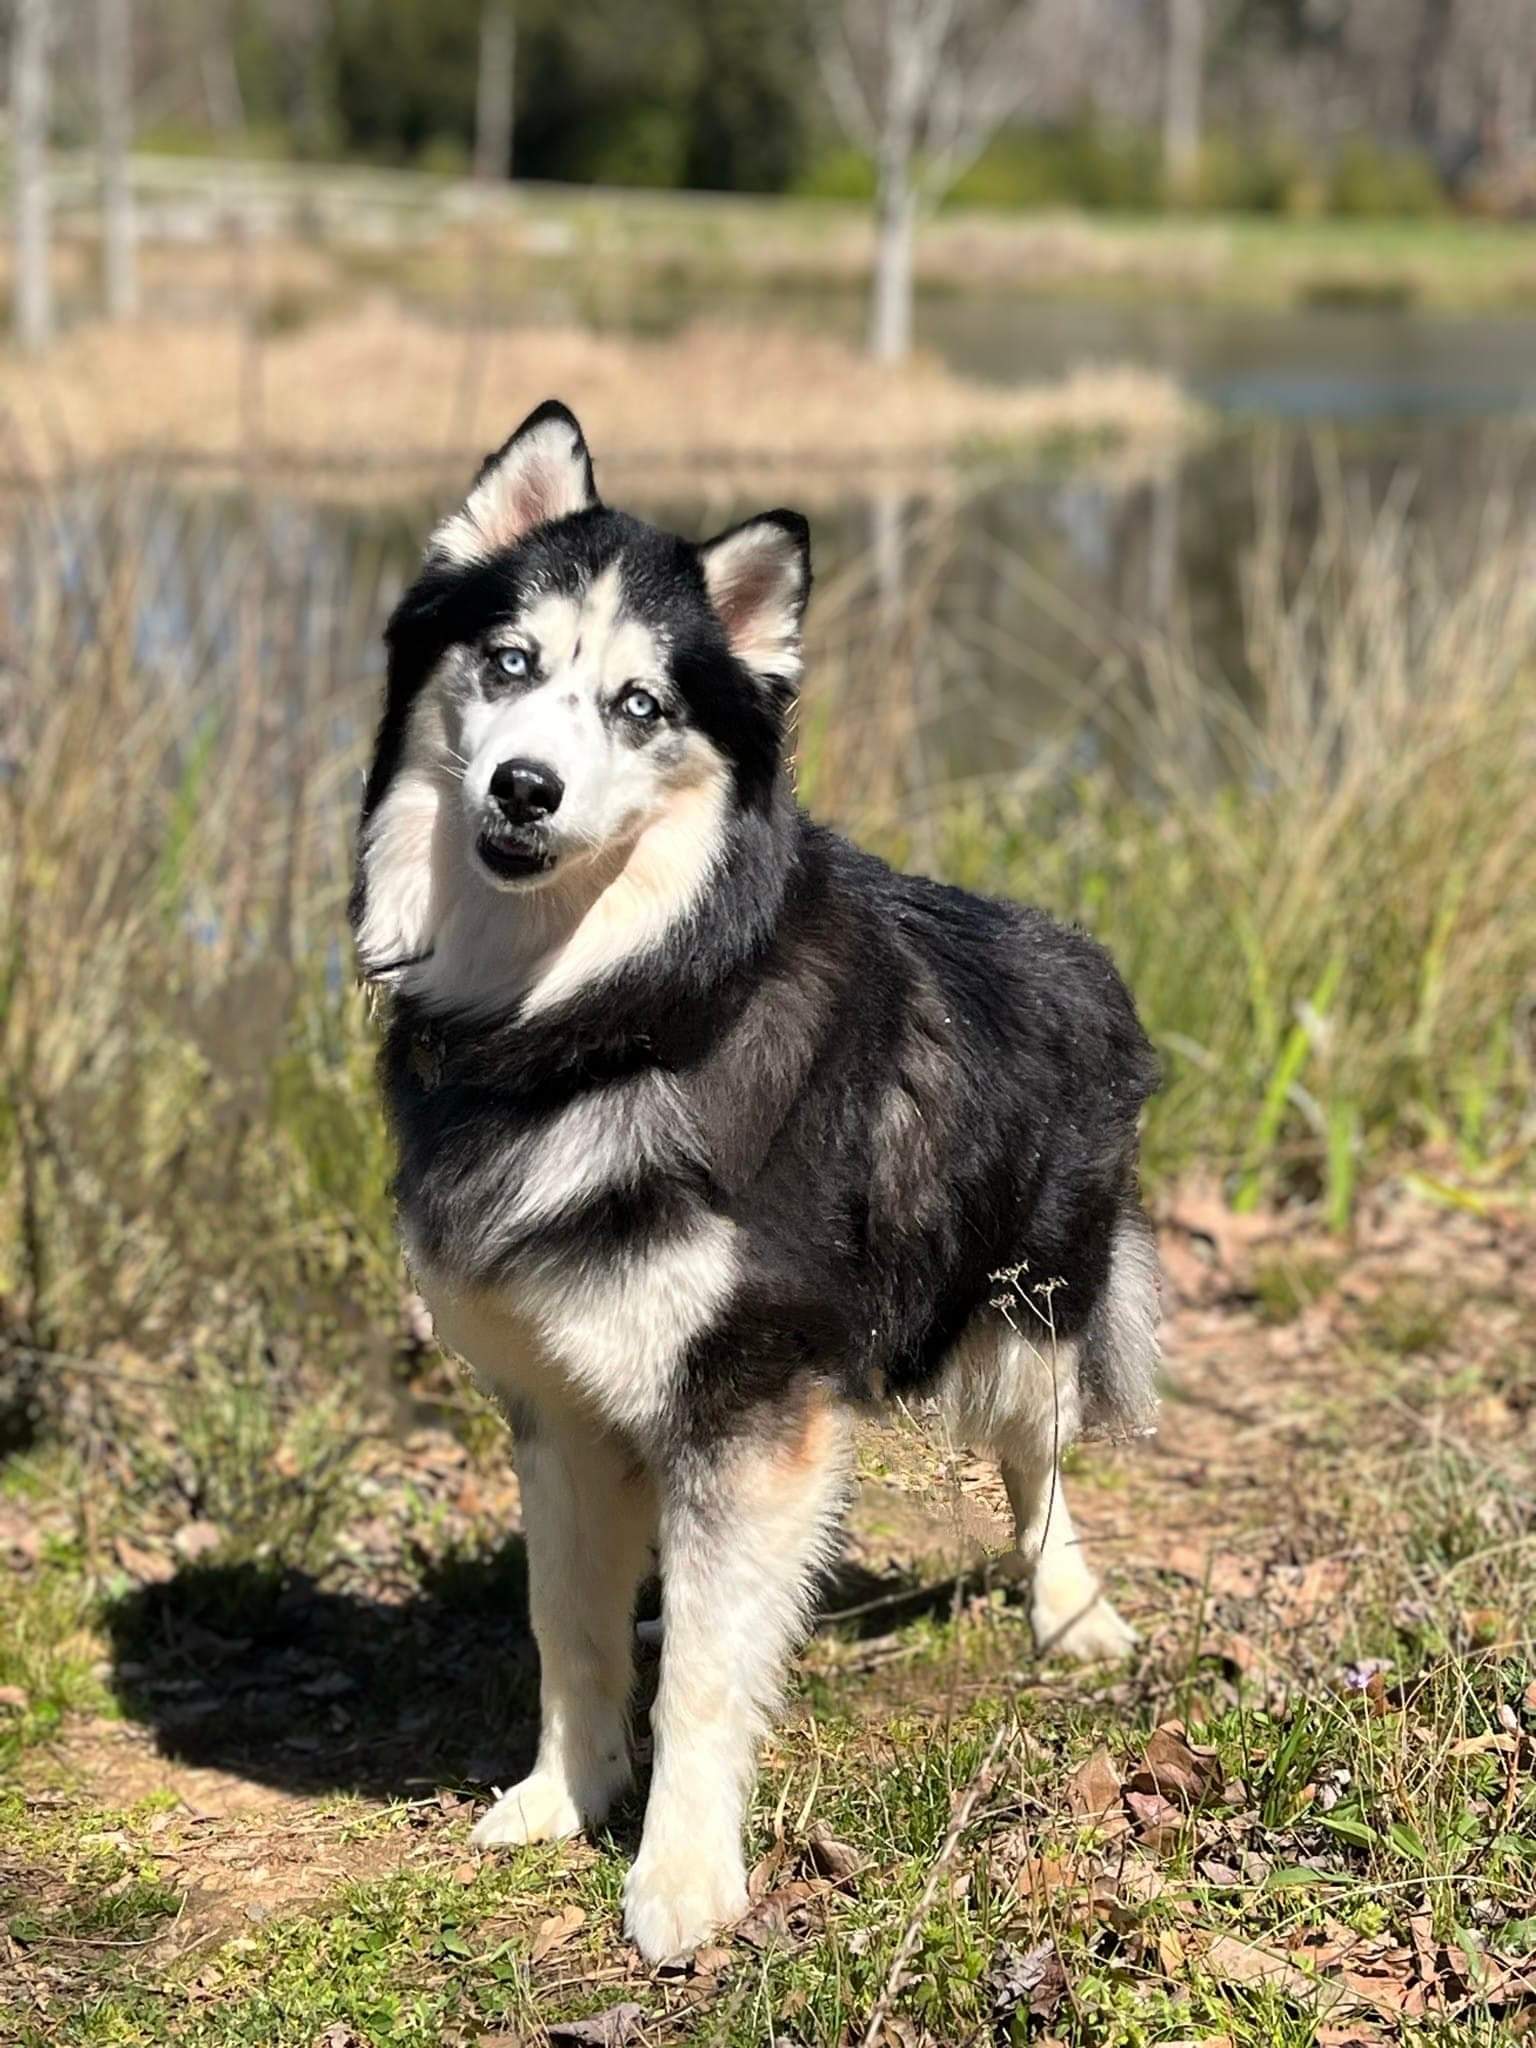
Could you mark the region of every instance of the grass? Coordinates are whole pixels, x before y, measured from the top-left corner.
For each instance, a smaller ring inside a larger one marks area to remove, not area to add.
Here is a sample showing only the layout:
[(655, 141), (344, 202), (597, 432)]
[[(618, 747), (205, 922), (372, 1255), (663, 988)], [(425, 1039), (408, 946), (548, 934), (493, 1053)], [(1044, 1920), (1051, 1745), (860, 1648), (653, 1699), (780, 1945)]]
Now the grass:
[[(505, 312), (527, 307), (551, 288), (576, 297), (583, 318), (666, 317), (669, 304), (692, 295), (863, 287), (872, 260), (869, 208), (833, 200), (529, 186), (495, 196), (438, 178), (404, 172), (143, 158), (138, 180), (149, 207), (173, 206), (180, 226), (203, 213), (206, 239), (189, 247), (151, 241), (147, 259), (151, 290), (176, 286), (231, 291), (227, 222), (255, 202), (257, 217), (286, 222), (274, 242), (242, 251), (240, 268), (268, 262), (281, 279), (278, 304), (313, 311), (367, 284), (403, 289), (419, 304), (476, 301)], [(932, 290), (999, 290), (1030, 295), (1139, 295), (1270, 306), (1336, 303), (1460, 312), (1526, 307), (1536, 301), (1536, 243), (1527, 224), (1464, 219), (1312, 219), (1257, 215), (1082, 214), (1064, 211), (1001, 213), (956, 207), (929, 224), (917, 248), (918, 282)], [(60, 256), (61, 288), (87, 296), (94, 249), (89, 169), (84, 166), (74, 204), (65, 209), (75, 237)]]
[[(639, 2007), (636, 2038), (745, 2044), (780, 2037), (836, 2048), (890, 1992), (896, 2040), (1036, 2039), (1118, 2048), (1192, 2040), (1314, 2043), (1320, 2015), (1353, 2022), (1359, 2039), (1435, 2044), (1515, 2041), (1536, 1871), (1536, 1663), (1521, 1624), (1535, 1595), (1529, 1502), (1509, 1474), (1451, 1452), (1409, 1456), (1409, 1441), (1374, 1428), (1371, 1445), (1314, 1466), (1329, 1492), (1299, 1540), (1323, 1547), (1347, 1596), (1293, 1618), (1270, 1645), (1278, 1657), (1321, 1656), (1326, 1677), (1276, 1690), (1234, 1682), (1198, 1602), (1152, 1570), (1139, 1589), (1151, 1646), (1132, 1673), (1072, 1679), (1031, 1665), (1020, 1610), (998, 1593), (874, 1640), (827, 1635), (812, 1646), (790, 1716), (771, 1742), (753, 1823), (759, 1900), (755, 1931), (691, 1973), (644, 1977), (615, 1939), (619, 1889), (632, 1847), (633, 1810), (594, 1842), (466, 1862), (458, 1801), (368, 1806), (325, 1798), (274, 1815), (193, 1813), (162, 1797), (90, 1808), (65, 1747), (63, 1776), (30, 1768), (3, 1810), (0, 1910), (16, 1960), (6, 2036), (23, 2044), (240, 2043), (306, 2048), (333, 2027), (378, 2047), (495, 2037), (540, 2040), (547, 2028), (627, 2004)], [(1148, 1806), (1134, 1788), (1160, 1742), (1199, 1765), (1199, 1789)], [(270, 1902), (269, 1867), (302, 1854), (308, 1884)], [(102, 1513), (143, 1532), (154, 1503), (102, 1500)], [(1110, 1795), (1086, 1800), (1076, 1788), (1101, 1755), (1112, 1769)], [(1514, 1623), (1476, 1647), (1468, 1617), (1498, 1612)], [(98, 1628), (123, 1604), (108, 1581), (94, 1594)], [(80, 1568), (55, 1552), (47, 1571), (75, 1576)], [(36, 1478), (60, 1453), (35, 1453)]]

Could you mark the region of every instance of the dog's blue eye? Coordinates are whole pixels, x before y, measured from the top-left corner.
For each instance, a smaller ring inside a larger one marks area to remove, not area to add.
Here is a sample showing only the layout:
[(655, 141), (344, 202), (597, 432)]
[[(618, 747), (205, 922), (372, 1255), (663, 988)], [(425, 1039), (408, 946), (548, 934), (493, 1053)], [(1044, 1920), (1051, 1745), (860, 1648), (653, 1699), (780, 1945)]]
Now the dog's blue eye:
[(651, 721), (659, 715), (660, 706), (656, 698), (649, 692), (643, 689), (634, 689), (627, 693), (621, 702), (620, 708), (626, 716), (642, 723)]
[(529, 659), (525, 650), (517, 647), (503, 647), (494, 653), (493, 662), (500, 674), (511, 679), (524, 679), (529, 674)]

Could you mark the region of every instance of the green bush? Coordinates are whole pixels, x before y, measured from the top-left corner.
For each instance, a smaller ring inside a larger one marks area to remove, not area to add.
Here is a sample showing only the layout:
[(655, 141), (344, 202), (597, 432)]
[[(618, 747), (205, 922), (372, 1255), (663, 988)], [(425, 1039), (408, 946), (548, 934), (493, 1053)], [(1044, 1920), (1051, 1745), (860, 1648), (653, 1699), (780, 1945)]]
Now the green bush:
[(1156, 207), (1160, 198), (1157, 151), (1150, 135), (1085, 120), (1057, 129), (1014, 129), (999, 137), (955, 187), (951, 197), (953, 204), (1003, 208), (1061, 205), (1124, 211)]
[(592, 140), (587, 157), (590, 175), (594, 183), (625, 187), (672, 188), (682, 184), (689, 146), (688, 125), (677, 109), (661, 104), (635, 105), (614, 116)]
[(1386, 149), (1372, 139), (1361, 135), (1345, 145), (1334, 163), (1329, 188), (1330, 211), (1343, 216), (1428, 217), (1445, 210), (1445, 194), (1434, 165), (1421, 152)]
[(826, 151), (814, 158), (796, 181), (794, 189), (797, 196), (812, 198), (870, 202), (874, 195), (876, 182), (873, 162), (867, 154), (850, 146)]

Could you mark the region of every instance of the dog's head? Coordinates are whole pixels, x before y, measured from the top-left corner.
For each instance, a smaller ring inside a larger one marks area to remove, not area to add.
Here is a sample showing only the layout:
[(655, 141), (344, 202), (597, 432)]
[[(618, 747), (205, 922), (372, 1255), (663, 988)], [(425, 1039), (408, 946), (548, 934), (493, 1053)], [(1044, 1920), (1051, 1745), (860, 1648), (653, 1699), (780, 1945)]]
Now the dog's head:
[(596, 870), (615, 871), (655, 828), (732, 803), (749, 810), (767, 803), (780, 763), (784, 717), (800, 671), (800, 626), (810, 583), (808, 528), (798, 513), (772, 510), (697, 546), (602, 505), (580, 425), (565, 406), (542, 404), (482, 467), (464, 504), (432, 534), (422, 572), (391, 619), (389, 696), (365, 796), (355, 921), (365, 972), (422, 949), (450, 891), (463, 888), (537, 895)]

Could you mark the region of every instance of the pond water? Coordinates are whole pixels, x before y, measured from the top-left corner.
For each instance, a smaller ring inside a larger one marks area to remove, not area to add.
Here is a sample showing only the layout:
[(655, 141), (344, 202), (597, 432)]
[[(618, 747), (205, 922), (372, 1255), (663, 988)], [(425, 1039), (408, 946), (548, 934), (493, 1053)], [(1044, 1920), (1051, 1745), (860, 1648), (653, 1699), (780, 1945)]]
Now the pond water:
[[(1495, 519), (1522, 518), (1536, 484), (1536, 318), (1469, 320), (1346, 309), (1270, 312), (1180, 306), (943, 297), (921, 307), (920, 339), (975, 375), (1024, 381), (1061, 374), (1082, 362), (1134, 361), (1167, 369), (1224, 415), (1221, 430), (1153, 477), (1128, 478), (1112, 464), (1044, 464), (902, 493), (850, 489), (813, 519), (822, 585), (823, 633), (846, 647), (920, 582), (925, 592), (924, 690), (928, 773), (1012, 772), (1119, 667), (1129, 688), (1149, 636), (1173, 633), (1196, 650), (1210, 688), (1244, 689), (1245, 578), (1260, 524), (1267, 521), (1298, 574), (1321, 526), (1342, 513), (1366, 523), (1384, 508), (1455, 563)], [(445, 474), (442, 495), (358, 509), (268, 495), (260, 502), (157, 486), (137, 633), (141, 659), (188, 678), (251, 659), (236, 625), (250, 616), (250, 563), (259, 560), (275, 660), (325, 678), (340, 738), (364, 733), (381, 671), (378, 631), (432, 517), (455, 486)], [(628, 490), (630, 507), (686, 533), (704, 533), (759, 507), (680, 487), (659, 499)], [(33, 545), (53, 552), (78, 520), (82, 564), (101, 552), (100, 520), (117, 517), (103, 492), (82, 493), (68, 521), (37, 519)], [(857, 301), (818, 301), (821, 321), (857, 323)], [(26, 610), (27, 548), (13, 566), (13, 601)]]

